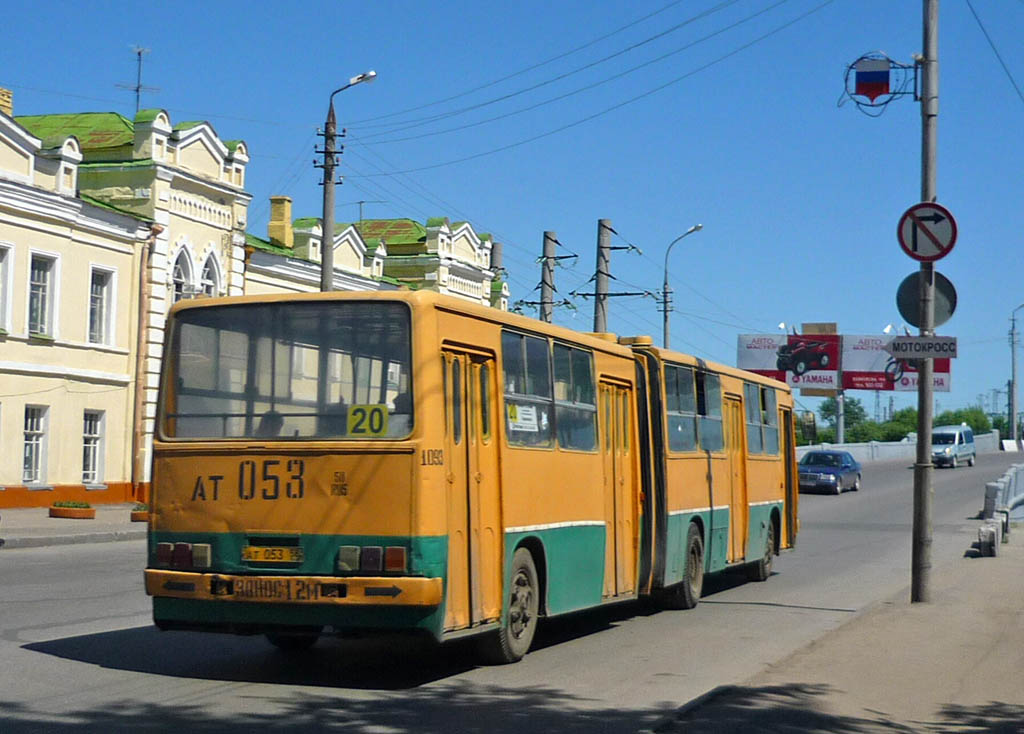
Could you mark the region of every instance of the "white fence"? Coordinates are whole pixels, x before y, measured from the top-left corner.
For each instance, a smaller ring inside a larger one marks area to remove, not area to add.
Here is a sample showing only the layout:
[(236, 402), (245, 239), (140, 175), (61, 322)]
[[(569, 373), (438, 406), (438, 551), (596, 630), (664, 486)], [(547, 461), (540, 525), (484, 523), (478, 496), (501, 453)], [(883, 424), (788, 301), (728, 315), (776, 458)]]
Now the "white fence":
[[(810, 445), (797, 447), (796, 451), (798, 459), (810, 450), (823, 449), (832, 449), (848, 451), (860, 462), (904, 458), (912, 459), (916, 458), (916, 442), (881, 442), (873, 441), (865, 443), (821, 444)], [(1001, 450), (998, 430), (985, 434), (975, 434), (975, 445), (977, 454), (997, 452)]]

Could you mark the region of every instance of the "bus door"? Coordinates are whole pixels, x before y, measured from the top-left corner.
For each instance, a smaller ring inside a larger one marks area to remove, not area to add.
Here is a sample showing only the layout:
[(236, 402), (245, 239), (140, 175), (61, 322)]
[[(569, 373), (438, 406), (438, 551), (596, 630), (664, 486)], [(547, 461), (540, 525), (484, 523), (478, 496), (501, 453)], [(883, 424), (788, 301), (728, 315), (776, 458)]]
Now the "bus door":
[(495, 389), (495, 359), (490, 355), (445, 349), (443, 353), (446, 430), (445, 451), (447, 489), (448, 565), (445, 629), (459, 629), (499, 618), (501, 609), (501, 563), (500, 500), (494, 403)]
[(599, 385), (599, 406), (601, 429), (601, 448), (604, 465), (604, 498), (606, 529), (604, 598), (633, 592), (635, 588), (636, 546), (634, 539), (636, 531), (635, 508), (636, 480), (633, 469), (631, 425), (632, 388), (602, 381)]
[(744, 560), (747, 540), (749, 512), (746, 481), (746, 469), (744, 445), (745, 422), (742, 404), (738, 396), (725, 395), (724, 405), (725, 413), (725, 441), (728, 460), (730, 481), (730, 562), (740, 562)]
[(797, 530), (797, 520), (798, 494), (795, 473), (795, 461), (793, 439), (794, 433), (793, 414), (789, 409), (783, 409), (782, 414), (781, 426), (782, 432), (780, 445), (784, 466), (784, 475), (785, 487), (784, 491), (786, 520), (785, 540), (781, 547), (794, 547)]

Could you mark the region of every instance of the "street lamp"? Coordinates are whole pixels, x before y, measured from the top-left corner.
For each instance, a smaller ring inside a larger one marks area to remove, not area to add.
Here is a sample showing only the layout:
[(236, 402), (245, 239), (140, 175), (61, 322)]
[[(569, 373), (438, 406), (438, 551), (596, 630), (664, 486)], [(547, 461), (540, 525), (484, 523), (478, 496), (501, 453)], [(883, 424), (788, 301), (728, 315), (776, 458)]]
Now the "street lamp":
[(1010, 412), (1011, 434), (1013, 441), (1017, 446), (1018, 438), (1017, 413), (1016, 340), (1015, 314), (1024, 307), (1023, 303), (1011, 311), (1011, 326), (1010, 337), (1011, 359), (1011, 380), (1009, 401), (1010, 405)]
[(333, 291), (333, 238), (335, 201), (334, 194), (334, 171), (337, 164), (335, 159), (336, 149), (336, 120), (333, 101), (335, 95), (353, 86), (364, 82), (368, 83), (374, 81), (377, 75), (375, 71), (371, 70), (351, 78), (347, 84), (333, 91), (330, 96), (329, 107), (324, 129), (323, 192), (322, 232), (321, 245), (321, 292)]
[(663, 347), (668, 350), (670, 341), (669, 334), (669, 314), (671, 310), (671, 291), (668, 278), (668, 261), (670, 252), (675, 244), (689, 235), (702, 229), (702, 224), (695, 224), (685, 232), (670, 243), (666, 251), (663, 271), (664, 275), (662, 297), (663, 321)]

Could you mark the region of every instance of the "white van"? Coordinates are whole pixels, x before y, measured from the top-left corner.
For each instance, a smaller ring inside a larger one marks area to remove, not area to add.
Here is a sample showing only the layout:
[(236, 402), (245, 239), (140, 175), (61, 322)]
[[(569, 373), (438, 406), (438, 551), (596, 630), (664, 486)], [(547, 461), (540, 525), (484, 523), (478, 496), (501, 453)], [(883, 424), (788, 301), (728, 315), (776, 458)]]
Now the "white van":
[(972, 429), (964, 423), (958, 426), (940, 426), (932, 429), (932, 456), (933, 464), (937, 466), (947, 466), (955, 468), (961, 463), (965, 463), (969, 466), (974, 466), (976, 458), (976, 451)]

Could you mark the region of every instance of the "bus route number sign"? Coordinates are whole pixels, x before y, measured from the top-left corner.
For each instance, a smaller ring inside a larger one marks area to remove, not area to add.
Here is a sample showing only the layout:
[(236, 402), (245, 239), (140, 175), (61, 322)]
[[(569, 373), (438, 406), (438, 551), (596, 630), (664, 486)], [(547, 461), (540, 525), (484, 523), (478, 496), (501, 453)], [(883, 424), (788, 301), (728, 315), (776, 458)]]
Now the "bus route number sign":
[(388, 413), (387, 406), (383, 404), (367, 404), (363, 405), (353, 405), (348, 409), (347, 432), (349, 436), (379, 436), (388, 434)]

